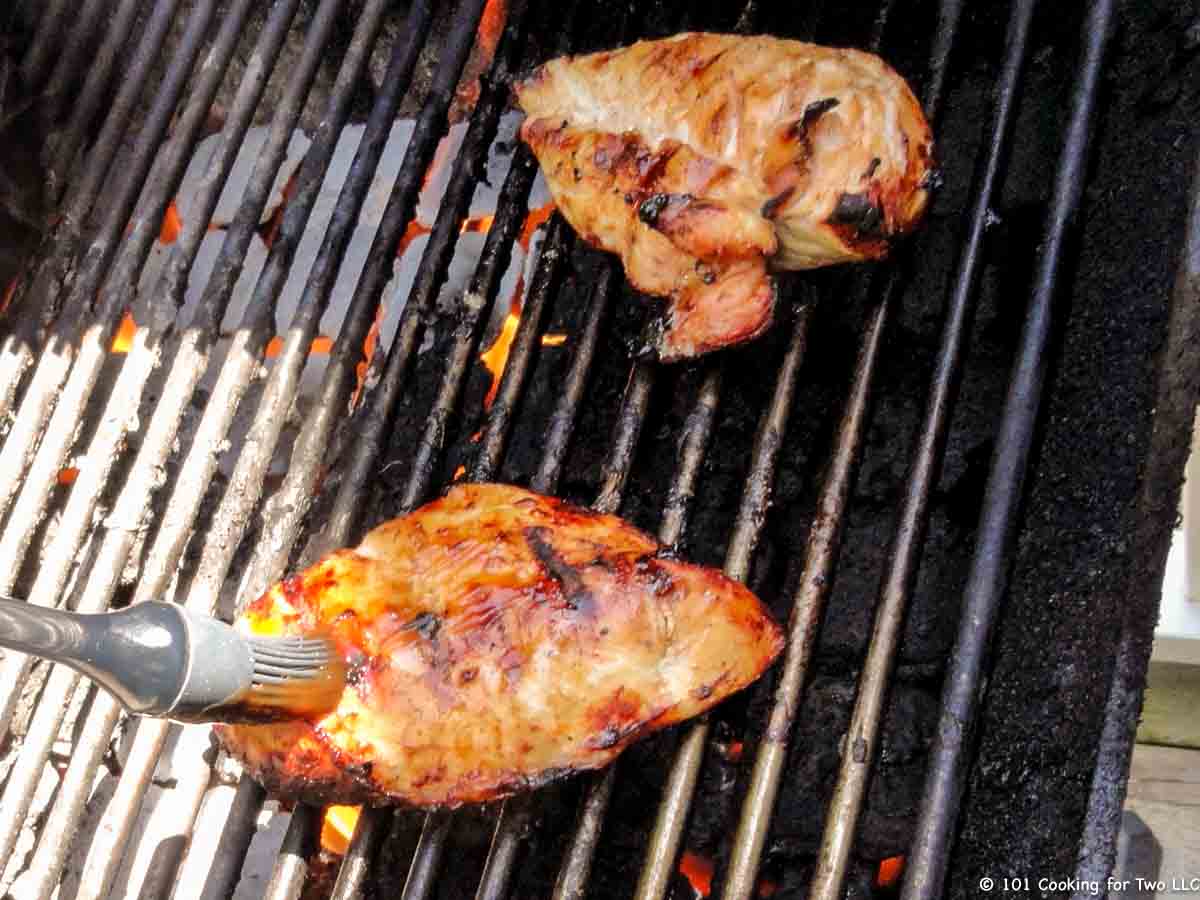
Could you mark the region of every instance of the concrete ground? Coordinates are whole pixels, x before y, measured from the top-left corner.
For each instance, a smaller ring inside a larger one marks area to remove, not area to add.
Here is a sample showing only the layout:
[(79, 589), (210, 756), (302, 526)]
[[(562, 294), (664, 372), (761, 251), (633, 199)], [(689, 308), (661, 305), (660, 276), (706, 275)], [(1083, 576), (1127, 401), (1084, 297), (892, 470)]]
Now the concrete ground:
[(1146, 900), (1153, 898), (1200, 896), (1200, 749), (1138, 744), (1134, 751), (1116, 870), (1113, 877), (1128, 883), (1125, 889), (1109, 893), (1112, 900)]

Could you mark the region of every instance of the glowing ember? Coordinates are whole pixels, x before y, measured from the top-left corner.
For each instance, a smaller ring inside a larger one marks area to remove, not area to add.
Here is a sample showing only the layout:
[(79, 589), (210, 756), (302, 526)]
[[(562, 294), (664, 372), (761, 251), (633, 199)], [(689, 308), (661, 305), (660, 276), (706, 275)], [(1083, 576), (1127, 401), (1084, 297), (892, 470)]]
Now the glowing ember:
[(903, 873), (905, 864), (905, 857), (901, 855), (887, 858), (880, 861), (876, 875), (876, 884), (880, 887), (893, 887), (898, 883)]
[(327, 808), (321, 830), (320, 841), (322, 848), (329, 852), (339, 855), (344, 855), (349, 845), (362, 808), (354, 806), (333, 805)]
[(549, 202), (540, 207), (530, 210), (527, 215), (518, 241), (524, 250), (528, 251), (532, 236), (537, 229), (554, 213), (556, 208), (553, 202)]
[(6, 287), (0, 300), (0, 313), (7, 311), (17, 288), (19, 283), (19, 276), (12, 279)]
[(560, 333), (545, 334), (541, 339), (541, 345), (547, 347), (554, 347), (564, 345), (567, 339), (567, 335)]
[(181, 233), (183, 225), (175, 200), (171, 200), (166, 209), (160, 228), (159, 241), (164, 244), (170, 244), (175, 242)]
[(490, 228), (494, 220), (494, 215), (489, 214), (480, 216), (467, 218), (462, 224), (460, 233), (486, 233)]
[(757, 887), (757, 893), (759, 897), (767, 898), (773, 896), (778, 890), (778, 886), (775, 882), (765, 879), (761, 879)]
[[(310, 355), (320, 355), (327, 354), (331, 351), (333, 344), (333, 339), (323, 335), (317, 335), (312, 341), (310, 348)], [(274, 358), (280, 355), (284, 346), (284, 339), (280, 336), (275, 336), (270, 339), (264, 351), (264, 355), (268, 358)]]
[(136, 323), (130, 313), (126, 312), (113, 339), (111, 346), (111, 352), (121, 354), (128, 353), (132, 346), (137, 327)]
[(432, 227), (416, 219), (413, 219), (408, 225), (404, 233), (398, 242), (396, 250), (396, 255), (398, 258), (402, 256), (412, 242), (422, 235), (429, 234)]
[(351, 399), (351, 406), (356, 407), (364, 386), (370, 362), (373, 357), (378, 341), (380, 328), (385, 312), (385, 305), (381, 302), (377, 308), (375, 318), (364, 340), (363, 351), (363, 357), (356, 366), (356, 387)]
[(281, 202), (267, 221), (259, 226), (258, 232), (267, 248), (271, 247), (281, 227), (287, 205), (298, 190), (298, 177), (300, 170), (299, 166), (291, 175), (285, 185), (281, 197)]
[(714, 865), (712, 860), (708, 858), (686, 850), (680, 859), (679, 870), (688, 881), (697, 897), (707, 897), (711, 894), (714, 871)]
[(465, 473), (465, 466), (459, 465), (456, 469), (453, 475), (452, 480), (457, 482)]
[(61, 469), (57, 476), (57, 482), (61, 485), (69, 485), (74, 483), (77, 478), (79, 473), (79, 469), (75, 467), (68, 467)]

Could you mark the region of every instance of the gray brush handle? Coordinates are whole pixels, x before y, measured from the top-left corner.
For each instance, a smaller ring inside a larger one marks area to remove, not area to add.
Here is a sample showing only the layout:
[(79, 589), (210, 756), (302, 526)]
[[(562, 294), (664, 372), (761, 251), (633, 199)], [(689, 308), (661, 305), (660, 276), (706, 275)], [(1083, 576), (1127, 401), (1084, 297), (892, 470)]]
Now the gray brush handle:
[(170, 711), (180, 697), (189, 674), (189, 634), (182, 610), (173, 604), (146, 602), (117, 612), (100, 614), (75, 614), (0, 597), (0, 646), (62, 663), (91, 678), (115, 696), (131, 712), (156, 714)]

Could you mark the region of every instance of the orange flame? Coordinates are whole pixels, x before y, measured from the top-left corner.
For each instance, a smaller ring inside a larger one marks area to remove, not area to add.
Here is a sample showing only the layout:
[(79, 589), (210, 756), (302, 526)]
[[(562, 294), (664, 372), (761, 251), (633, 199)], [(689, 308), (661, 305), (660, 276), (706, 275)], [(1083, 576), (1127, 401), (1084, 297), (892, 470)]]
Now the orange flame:
[[(310, 347), (310, 355), (322, 355), (327, 354), (331, 351), (333, 344), (332, 338), (324, 335), (319, 335), (313, 338)], [(280, 355), (284, 346), (284, 339), (280, 336), (274, 336), (269, 341), (264, 351), (264, 355), (268, 358), (274, 358)]]
[(136, 323), (130, 313), (126, 312), (113, 339), (111, 346), (111, 352), (121, 354), (127, 354), (132, 346), (137, 327)]
[(61, 485), (70, 485), (74, 483), (77, 478), (79, 473), (79, 469), (75, 467), (68, 467), (61, 469), (57, 476), (57, 482)]
[[(515, 311), (510, 311), (504, 321), (499, 334), (488, 350), (481, 354), (480, 359), (492, 376), (492, 381), (484, 401), (484, 409), (490, 409), (497, 394), (502, 374), (519, 324), (519, 305)], [(522, 289), (519, 282), (518, 290)]]
[(708, 858), (686, 850), (680, 859), (679, 870), (689, 882), (697, 897), (705, 898), (711, 894), (714, 871), (714, 865), (712, 860)]
[(327, 807), (323, 820), (320, 838), (321, 847), (332, 854), (344, 855), (348, 848), (362, 807), (338, 805)]
[(541, 345), (545, 347), (554, 347), (564, 345), (567, 339), (567, 335), (562, 333), (552, 333), (544, 335), (541, 339)]
[(881, 860), (876, 874), (876, 884), (880, 887), (892, 887), (898, 883), (903, 873), (905, 865), (905, 858), (902, 854)]
[(177, 208), (176, 200), (172, 199), (166, 208), (160, 228), (159, 241), (164, 244), (174, 243), (178, 238), (182, 230), (183, 224)]
[(452, 477), (452, 481), (458, 481), (465, 473), (465, 466), (459, 465), (456, 469)]

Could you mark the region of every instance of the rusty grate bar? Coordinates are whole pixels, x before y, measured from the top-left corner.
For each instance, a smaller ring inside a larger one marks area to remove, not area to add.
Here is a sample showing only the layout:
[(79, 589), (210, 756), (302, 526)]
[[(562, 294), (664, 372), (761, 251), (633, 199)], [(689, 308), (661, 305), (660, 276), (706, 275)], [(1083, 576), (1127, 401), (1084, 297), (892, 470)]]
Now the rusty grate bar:
[(1012, 131), (1016, 101), (1023, 72), (1035, 0), (1017, 0), (1006, 37), (1003, 61), (987, 130), (988, 142), (977, 166), (968, 230), (948, 300), (948, 310), (922, 427), (906, 481), (906, 489), (880, 589), (873, 635), (863, 667), (857, 699), (847, 733), (853, 736), (856, 752), (844, 754), (826, 817), (825, 832), (810, 895), (813, 900), (836, 900), (840, 898), (866, 787), (877, 752), (885, 699), (901, 637), (906, 609), (915, 582), (928, 523), (928, 501), (941, 469), (950, 419), (961, 374), (963, 352), (974, 314), (983, 258), (983, 243), (993, 196)]
[(1019, 519), (1018, 510), (1041, 402), (1058, 277), (1066, 243), (1073, 231), (1084, 187), (1091, 133), (1106, 53), (1113, 28), (1115, 2), (1099, 0), (1088, 8), (1081, 38), (1083, 52), (1072, 94), (1066, 134), (1056, 173), (1045, 236), (1039, 250), (1032, 295), (1007, 396), (980, 516), (975, 549), (965, 589), (963, 612), (944, 687), (941, 714), (932, 749), (920, 816), (903, 887), (904, 900), (940, 897), (948, 861), (951, 835), (957, 820), (967, 764), (964, 751), (969, 747), (988, 646), (1004, 595)]
[[(68, 277), (84, 247), (83, 229), (116, 154), (130, 118), (169, 31), (179, 0), (158, 0), (97, 139), (90, 145), (85, 167), (69, 193), (52, 238), (51, 251), (19, 285), (5, 316), (12, 329), (0, 345), (0, 420), (13, 417), (18, 385), (33, 362), (34, 349), (42, 345), (43, 333), (62, 308), (62, 296), (69, 291)], [(115, 230), (107, 231), (109, 238), (123, 226), (167, 124), (187, 74), (204, 37), (212, 4), (198, 3), (158, 93), (117, 192), (129, 205), (112, 206), (110, 218), (120, 218)], [(0, 459), (5, 471), (22, 472), (74, 356), (69, 332), (43, 346), (21, 405), (21, 415), (9, 431)], [(89, 293), (73, 293), (75, 305), (90, 306), (98, 281)], [(6, 508), (13, 489), (0, 486), (1, 509)]]

